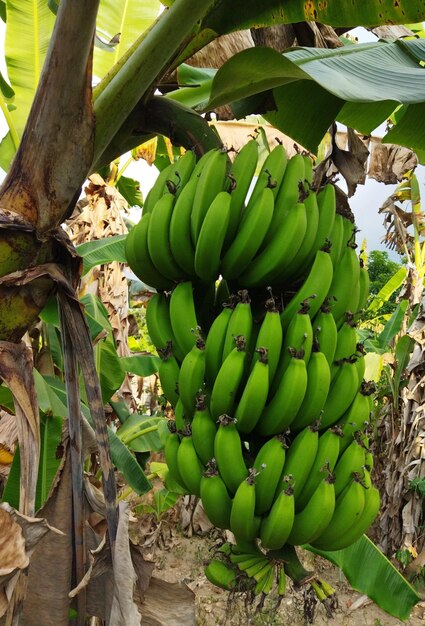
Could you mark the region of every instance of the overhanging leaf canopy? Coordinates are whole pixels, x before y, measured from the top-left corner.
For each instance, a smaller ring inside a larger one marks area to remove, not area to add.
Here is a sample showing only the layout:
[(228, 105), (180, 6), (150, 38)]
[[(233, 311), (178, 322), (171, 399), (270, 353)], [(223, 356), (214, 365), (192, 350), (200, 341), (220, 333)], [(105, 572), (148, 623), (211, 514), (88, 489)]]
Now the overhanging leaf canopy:
[(382, 0), (369, 0), (365, 2), (361, 0), (329, 0), (325, 2), (314, 0), (263, 0), (259, 4), (258, 0), (232, 0), (230, 9), (228, 0), (218, 0), (215, 4), (202, 23), (203, 28), (212, 30), (221, 35), (239, 29), (264, 26), (282, 23), (292, 23), (306, 21), (316, 21), (333, 26), (352, 27), (359, 25), (368, 26), (374, 26), (385, 23), (392, 24), (402, 24), (420, 22), (425, 18), (425, 1), (399, 0), (395, 2), (382, 2)]
[[(425, 144), (425, 129), (418, 128), (417, 116), (425, 105), (425, 70), (422, 63), (425, 58), (425, 40), (407, 41), (382, 41), (335, 49), (295, 48), (281, 54), (269, 48), (250, 48), (235, 55), (218, 70), (213, 81), (210, 100), (206, 108), (211, 109), (224, 104), (237, 101), (237, 107), (244, 113), (269, 113), (270, 121), (278, 128), (314, 152), (332, 120), (336, 118), (362, 132), (369, 132), (387, 118), (389, 114), (400, 104), (409, 105), (398, 126), (390, 133), (387, 139), (414, 148)], [(263, 99), (256, 98), (242, 107), (240, 101), (265, 92)], [(314, 124), (308, 123), (309, 111), (314, 118)]]

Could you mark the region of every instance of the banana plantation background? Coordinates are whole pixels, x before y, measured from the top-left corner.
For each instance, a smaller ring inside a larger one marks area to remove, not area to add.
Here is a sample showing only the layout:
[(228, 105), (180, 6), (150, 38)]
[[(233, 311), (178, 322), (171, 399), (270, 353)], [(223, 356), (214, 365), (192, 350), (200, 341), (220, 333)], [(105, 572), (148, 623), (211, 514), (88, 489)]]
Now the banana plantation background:
[[(266, 155), (277, 135), (285, 136), (289, 152), (295, 142), (317, 157), (316, 180), (338, 177), (345, 182), (337, 200), (344, 206), (367, 175), (399, 185), (382, 207), (366, 207), (384, 222), (387, 245), (401, 254), (404, 262), (369, 301), (359, 329), (367, 352), (367, 375), (378, 385), (373, 430), (376, 460), (375, 475), (381, 491), (381, 514), (371, 537), (412, 582), (423, 585), (425, 562), (424, 503), (425, 488), (424, 431), (424, 328), (423, 287), (425, 260), (420, 188), (413, 170), (425, 157), (425, 85), (424, 2), (414, 0), (357, 2), (300, 3), (296, 0), (177, 0), (173, 2), (88, 0), (1, 0), (0, 15), (6, 25), (5, 52), (7, 75), (0, 80), (0, 105), (9, 129), (0, 146), (0, 166), (8, 173), (0, 189), (0, 441), (0, 458), (3, 486), (0, 522), (2, 527), (0, 616), (3, 624), (85, 624), (91, 617), (108, 624), (195, 624), (191, 595), (152, 576), (153, 563), (144, 560), (141, 548), (129, 541), (127, 493), (146, 494), (163, 466), (145, 463), (165, 446), (167, 406), (141, 412), (133, 378), (155, 375), (159, 364), (137, 308), (131, 311), (124, 246), (129, 224), (127, 207), (144, 204), (136, 182), (124, 174), (128, 164), (117, 159), (130, 151), (129, 161), (154, 158), (160, 170), (183, 149), (193, 150), (198, 158), (212, 147), (237, 143), (207, 123), (203, 112), (221, 120), (255, 118), (260, 147)], [(392, 614), (405, 620), (419, 597), (378, 550), (363, 543), (356, 550), (327, 556), (342, 568), (351, 584)], [(375, 43), (357, 44), (347, 34), (355, 25), (373, 30), (379, 39)], [(388, 123), (382, 142), (369, 137), (383, 121)], [(372, 574), (366, 579), (360, 575), (366, 553)], [(117, 499), (116, 475), (125, 482), (124, 496)], [(344, 145), (338, 137), (336, 121), (345, 126)]]

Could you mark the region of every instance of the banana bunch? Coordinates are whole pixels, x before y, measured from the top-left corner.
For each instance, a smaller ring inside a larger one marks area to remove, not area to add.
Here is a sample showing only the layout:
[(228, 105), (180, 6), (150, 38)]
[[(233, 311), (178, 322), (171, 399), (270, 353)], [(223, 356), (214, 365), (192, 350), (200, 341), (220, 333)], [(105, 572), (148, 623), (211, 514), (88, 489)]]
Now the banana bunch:
[[(130, 232), (126, 241), (126, 257), (133, 271), (146, 284), (158, 290), (168, 290), (181, 281), (211, 283), (221, 277), (245, 288), (265, 288), (269, 285), (282, 289), (299, 284), (315, 269), (305, 288), (307, 298), (320, 286), (314, 306), (319, 309), (321, 293), (326, 293), (331, 285), (334, 266), (350, 266), (350, 255), (345, 255), (345, 244), (351, 236), (350, 220), (336, 215), (335, 191), (333, 185), (326, 185), (318, 194), (312, 187), (313, 172), (311, 158), (298, 153), (289, 160), (282, 145), (277, 145), (258, 169), (258, 144), (252, 139), (239, 152), (231, 163), (226, 150), (215, 149), (208, 152), (196, 163), (193, 153), (189, 151), (162, 171), (146, 199), (141, 220)], [(360, 287), (356, 288), (357, 304), (353, 293), (350, 305), (358, 305), (367, 291), (367, 272), (361, 272), (357, 261)], [(332, 260), (319, 252), (332, 241)], [(339, 315), (346, 303), (341, 301), (336, 311)], [(335, 295), (339, 298), (341, 289), (337, 280)], [(252, 177), (258, 174), (255, 184)]]
[[(146, 308), (147, 329), (161, 359), (159, 374), (162, 390), (175, 412), (164, 451), (170, 474), (184, 492), (200, 496), (205, 512), (215, 527), (232, 531), (237, 544), (207, 566), (206, 575), (212, 582), (228, 590), (266, 594), (276, 587), (282, 596), (292, 570), (284, 567), (282, 554), (306, 543), (323, 550), (339, 550), (354, 543), (369, 527), (379, 511), (379, 493), (370, 480), (374, 461), (369, 446), (369, 426), (374, 387), (363, 380), (365, 369), (364, 349), (358, 340), (356, 324), (370, 292), (367, 272), (356, 251), (354, 217), (336, 211), (335, 188), (328, 184), (318, 191), (312, 188), (313, 172), (311, 159), (302, 153), (288, 159), (281, 145), (274, 149), (261, 167), (255, 185), (251, 185), (258, 161), (257, 143), (250, 141), (238, 154), (230, 167), (226, 151), (214, 150), (205, 154), (196, 165), (189, 152), (162, 173), (146, 200), (143, 217), (126, 239), (129, 265), (143, 281), (157, 289)], [(316, 581), (317, 593), (323, 594), (323, 586)]]

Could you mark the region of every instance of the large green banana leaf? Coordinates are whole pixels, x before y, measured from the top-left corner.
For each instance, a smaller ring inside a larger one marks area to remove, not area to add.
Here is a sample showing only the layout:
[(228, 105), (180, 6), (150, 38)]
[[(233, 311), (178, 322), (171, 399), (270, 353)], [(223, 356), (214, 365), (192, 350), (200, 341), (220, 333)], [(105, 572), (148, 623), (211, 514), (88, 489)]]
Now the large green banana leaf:
[(94, 53), (94, 75), (101, 79), (127, 50), (140, 34), (148, 28), (158, 15), (160, 10), (160, 0), (126, 0), (122, 2), (107, 0), (100, 0), (97, 24), (97, 33), (106, 43), (115, 38), (119, 41), (110, 46), (96, 46)]
[(48, 6), (47, 0), (7, 0), (6, 4), (7, 14), (7, 20), (5, 40), (5, 55), (9, 80), (15, 92), (14, 102), (16, 109), (12, 111), (11, 116), (13, 124), (18, 136), (21, 137), (29, 112), (42, 70), (55, 19), (54, 15)]
[(310, 550), (324, 557), (339, 567), (344, 573), (351, 586), (356, 590), (372, 599), (378, 606), (390, 614), (402, 620), (408, 619), (413, 608), (420, 598), (414, 589), (371, 540), (364, 534), (359, 540), (346, 549), (332, 552), (322, 551), (306, 546)]
[(284, 23), (292, 23), (306, 21), (315, 21), (334, 26), (354, 27), (359, 25), (368, 26), (374, 26), (385, 23), (394, 24), (404, 24), (408, 22), (421, 22), (425, 17), (425, 6), (423, 2), (413, 2), (409, 0), (388, 1), (376, 0), (328, 0), (324, 2), (313, 0), (306, 2), (302, 0), (251, 0), (218, 0), (202, 23), (203, 29), (211, 29), (220, 35), (235, 30)]
[[(257, 112), (264, 113), (271, 123), (315, 153), (319, 143), (333, 119), (342, 119), (346, 124), (365, 132), (365, 125), (370, 130), (386, 119), (391, 111), (401, 104), (409, 105), (405, 114), (385, 139), (413, 148), (417, 145), (425, 145), (425, 126), (418, 125), (414, 112), (425, 107), (425, 84), (422, 63), (425, 58), (425, 40), (411, 41), (379, 42), (362, 44), (335, 49), (296, 48), (281, 54), (269, 48), (253, 48), (243, 51), (229, 59), (217, 72), (213, 81), (208, 109), (236, 101), (235, 109), (239, 116)], [(358, 114), (358, 104), (362, 110)]]
[(237, 30), (274, 25), (282, 23), (293, 23), (307, 21), (316, 21), (336, 27), (350, 27), (361, 26), (370, 27), (382, 24), (405, 24), (410, 21), (415, 22), (420, 22), (425, 19), (425, 6), (423, 2), (413, 2), (409, 0), (399, 0), (395, 3), (391, 0), (372, 0), (365, 2), (361, 0), (329, 0), (325, 2), (297, 0), (244, 0), (218, 0), (203, 20), (200, 31), (182, 54), (181, 60), (187, 59), (190, 54), (218, 36)]

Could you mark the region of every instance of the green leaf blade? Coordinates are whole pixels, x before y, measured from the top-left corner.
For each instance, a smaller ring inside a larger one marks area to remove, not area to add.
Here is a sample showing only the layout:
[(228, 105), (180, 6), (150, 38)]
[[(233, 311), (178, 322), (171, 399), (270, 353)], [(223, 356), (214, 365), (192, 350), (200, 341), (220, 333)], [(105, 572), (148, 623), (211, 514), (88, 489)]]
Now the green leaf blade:
[(353, 588), (361, 593), (365, 594), (381, 608), (391, 615), (403, 620), (408, 619), (414, 606), (420, 599), (418, 595), (414, 589), (378, 548), (367, 536), (363, 535), (359, 540), (349, 547), (342, 550), (330, 552), (317, 550), (308, 546), (309, 550), (322, 556), (342, 569), (348, 581)]
[(76, 247), (78, 253), (83, 259), (83, 274), (87, 273), (93, 267), (115, 261), (126, 263), (125, 250), (125, 240), (128, 235), (116, 235), (102, 239), (82, 243)]
[(15, 94), (16, 109), (11, 114), (18, 136), (22, 135), (42, 70), (55, 20), (55, 16), (50, 10), (45, 0), (7, 0), (7, 17), (5, 41), (5, 53), (9, 79)]
[(126, 0), (122, 2), (115, 2), (111, 0), (100, 0), (97, 24), (97, 33), (107, 42), (116, 37), (118, 41), (109, 51), (104, 48), (96, 47), (94, 51), (94, 75), (101, 79), (123, 55), (139, 36), (149, 27), (159, 14), (160, 4), (159, 0), (146, 0), (142, 3), (138, 0)]

